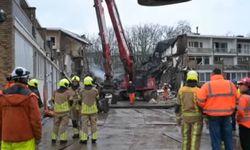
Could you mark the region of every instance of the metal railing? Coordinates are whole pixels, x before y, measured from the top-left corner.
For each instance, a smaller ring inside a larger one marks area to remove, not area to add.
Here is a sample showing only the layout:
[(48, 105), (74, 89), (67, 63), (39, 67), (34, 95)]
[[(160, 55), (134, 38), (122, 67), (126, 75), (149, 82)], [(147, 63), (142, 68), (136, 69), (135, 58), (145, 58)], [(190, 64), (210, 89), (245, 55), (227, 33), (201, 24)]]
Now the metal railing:
[(211, 48), (188, 48), (188, 53), (191, 53), (189, 54), (194, 53), (211, 53), (212, 54), (213, 53), (213, 49)]
[(236, 52), (237, 54), (236, 49), (231, 49), (219, 48), (215, 48), (214, 51), (216, 53), (221, 53), (225, 54), (223, 53), (228, 54), (228, 53), (231, 54), (236, 54)]

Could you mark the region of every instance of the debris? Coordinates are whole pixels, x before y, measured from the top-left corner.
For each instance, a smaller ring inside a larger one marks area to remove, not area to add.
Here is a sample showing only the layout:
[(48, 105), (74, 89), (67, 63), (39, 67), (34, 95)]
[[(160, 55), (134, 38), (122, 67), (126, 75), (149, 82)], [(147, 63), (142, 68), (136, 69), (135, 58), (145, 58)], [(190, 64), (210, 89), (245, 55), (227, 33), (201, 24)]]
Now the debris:
[(148, 102), (151, 104), (157, 104), (158, 102), (153, 98)]

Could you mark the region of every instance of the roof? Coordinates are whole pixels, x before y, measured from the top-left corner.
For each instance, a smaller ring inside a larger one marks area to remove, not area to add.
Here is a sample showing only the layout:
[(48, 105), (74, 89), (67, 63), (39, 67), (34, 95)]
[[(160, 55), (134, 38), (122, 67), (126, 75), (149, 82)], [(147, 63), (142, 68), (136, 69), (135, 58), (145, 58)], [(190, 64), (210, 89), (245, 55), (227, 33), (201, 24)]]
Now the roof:
[(156, 47), (155, 52), (159, 52), (160, 53), (164, 52), (168, 47), (169, 49), (169, 47), (174, 45), (177, 39), (177, 37), (173, 38), (170, 39), (166, 40), (165, 40), (158, 42), (157, 46)]
[(240, 35), (236, 36), (229, 36), (223, 35), (225, 36), (221, 35), (207, 35), (193, 34), (188, 34), (187, 37), (191, 37), (204, 38), (211, 38), (226, 39), (235, 39), (246, 40), (250, 40), (250, 37), (245, 37)]
[(60, 28), (46, 28), (47, 30), (52, 31), (60, 31), (73, 38), (77, 40), (78, 41), (82, 42), (86, 44), (91, 44), (90, 41), (86, 40), (88, 39), (83, 38), (79, 35), (70, 31)]

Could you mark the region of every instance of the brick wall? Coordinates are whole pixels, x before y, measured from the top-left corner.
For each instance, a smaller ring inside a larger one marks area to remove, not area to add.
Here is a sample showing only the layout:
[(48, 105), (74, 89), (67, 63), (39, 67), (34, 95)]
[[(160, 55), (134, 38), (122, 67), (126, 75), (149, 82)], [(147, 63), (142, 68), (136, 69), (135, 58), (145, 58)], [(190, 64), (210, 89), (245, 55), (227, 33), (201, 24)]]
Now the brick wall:
[(13, 42), (14, 44), (14, 38), (12, 13), (12, 0), (0, 0), (0, 8), (4, 9), (4, 10), (7, 14), (7, 19), (5, 22), (1, 23), (0, 24), (0, 87), (6, 83), (5, 79), (7, 75), (11, 72), (14, 66), (14, 54), (13, 56), (14, 47)]

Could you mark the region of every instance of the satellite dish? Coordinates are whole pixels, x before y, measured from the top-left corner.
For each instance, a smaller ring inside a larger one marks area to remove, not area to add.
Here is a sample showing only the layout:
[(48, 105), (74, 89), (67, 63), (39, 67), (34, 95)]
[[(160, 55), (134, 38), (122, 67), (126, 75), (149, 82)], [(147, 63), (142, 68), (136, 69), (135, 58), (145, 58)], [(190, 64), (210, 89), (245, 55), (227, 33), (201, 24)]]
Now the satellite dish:
[(7, 18), (7, 16), (4, 10), (2, 9), (0, 9), (0, 23), (4, 22)]
[(138, 0), (138, 2), (140, 5), (147, 6), (156, 6), (167, 5), (179, 3), (190, 1), (191, 0)]

